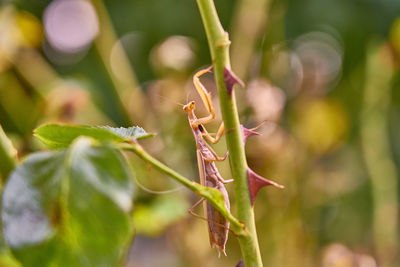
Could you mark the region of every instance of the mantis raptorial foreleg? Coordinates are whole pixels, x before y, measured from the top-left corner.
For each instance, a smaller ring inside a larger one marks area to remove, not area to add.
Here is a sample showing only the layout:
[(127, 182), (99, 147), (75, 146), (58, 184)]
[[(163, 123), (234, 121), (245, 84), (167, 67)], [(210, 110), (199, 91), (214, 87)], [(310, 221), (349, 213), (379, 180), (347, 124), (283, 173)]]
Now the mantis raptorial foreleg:
[[(212, 102), (211, 94), (204, 86), (200, 81), (200, 77), (204, 74), (210, 72), (213, 66), (207, 68), (199, 71), (193, 76), (193, 82), (195, 87), (201, 98), (203, 103), (210, 114), (206, 117), (200, 118), (193, 122), (197, 126), (202, 124), (206, 124), (212, 121), (215, 117), (215, 111)], [(210, 142), (214, 144), (218, 142), (221, 137), (224, 133), (224, 126), (223, 122), (222, 122), (216, 134), (215, 138), (210, 135), (205, 128), (202, 132), (203, 136)]]
[(206, 129), (204, 127), (204, 130), (203, 137), (207, 140), (213, 144), (216, 144), (225, 132), (224, 123), (222, 122), (217, 132), (214, 137), (210, 136), (213, 134), (208, 133)]
[(209, 72), (212, 68), (212, 66), (211, 66), (206, 69), (201, 70), (196, 73), (193, 77), (193, 81), (194, 85), (202, 100), (207, 110), (210, 114), (207, 116), (202, 118), (198, 118), (196, 123), (198, 124), (196, 125), (202, 124), (206, 124), (212, 121), (215, 117), (215, 112), (212, 104), (211, 93), (206, 89), (202, 83), (201, 83), (199, 78), (204, 74)]

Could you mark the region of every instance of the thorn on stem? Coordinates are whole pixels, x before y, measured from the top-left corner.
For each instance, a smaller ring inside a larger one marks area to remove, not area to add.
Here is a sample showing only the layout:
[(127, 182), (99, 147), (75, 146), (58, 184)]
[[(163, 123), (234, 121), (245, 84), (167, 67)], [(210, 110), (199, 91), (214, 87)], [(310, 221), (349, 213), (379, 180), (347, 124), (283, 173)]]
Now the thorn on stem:
[(243, 137), (243, 144), (244, 146), (246, 142), (248, 137), (256, 135), (261, 135), (260, 133), (255, 131), (252, 129), (248, 129), (246, 128), (242, 125), (240, 125)]
[(243, 257), (242, 259), (241, 257), (241, 259), (237, 264), (235, 267), (244, 267)]
[[(249, 192), (252, 206), (253, 206), (258, 192), (262, 187), (271, 185), (279, 188), (283, 188), (285, 187), (275, 182), (269, 180), (257, 174), (252, 170), (248, 167), (247, 170), (247, 176)], [(254, 135), (259, 135), (261, 134), (253, 130), (255, 129), (248, 129), (241, 125), (241, 129), (243, 137), (243, 145), (245, 145), (247, 138)], [(257, 128), (259, 127), (254, 127)]]
[(224, 79), (228, 94), (231, 99), (234, 84), (237, 83), (243, 87), (245, 86), (243, 81), (239, 78), (229, 69), (225, 67), (224, 68)]
[(267, 179), (257, 174), (252, 170), (249, 168), (247, 168), (247, 174), (248, 184), (251, 201), (252, 206), (254, 206), (254, 203), (259, 190), (263, 187), (271, 185), (279, 188), (283, 188), (285, 187), (277, 183)]

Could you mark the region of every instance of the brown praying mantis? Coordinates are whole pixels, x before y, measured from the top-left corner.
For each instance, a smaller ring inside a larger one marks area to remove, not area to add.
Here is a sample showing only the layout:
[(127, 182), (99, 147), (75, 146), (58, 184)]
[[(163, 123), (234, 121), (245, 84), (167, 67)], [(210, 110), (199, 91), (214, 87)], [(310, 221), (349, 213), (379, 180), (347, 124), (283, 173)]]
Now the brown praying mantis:
[[(226, 208), (230, 210), (230, 204), (227, 191), (223, 185), (234, 180), (224, 180), (221, 176), (214, 162), (225, 160), (228, 155), (228, 151), (224, 157), (219, 157), (211, 147), (205, 140), (213, 144), (217, 143), (224, 132), (224, 125), (222, 122), (214, 138), (207, 131), (204, 125), (212, 121), (215, 117), (215, 112), (212, 104), (211, 95), (199, 80), (199, 77), (211, 70), (212, 66), (199, 71), (194, 75), (193, 80), (194, 85), (210, 115), (202, 118), (197, 118), (194, 112), (196, 103), (192, 101), (183, 106), (183, 110), (188, 114), (188, 118), (196, 143), (196, 148), (198, 167), (199, 171), (200, 183), (204, 186), (215, 188), (221, 192), (224, 198)], [(220, 254), (221, 250), (226, 256), (225, 249), (225, 245), (227, 241), (229, 228), (229, 223), (224, 216), (202, 197), (189, 211), (193, 216), (200, 217), (193, 213), (193, 209), (203, 202), (204, 211), (208, 225), (210, 244), (212, 248), (216, 247)]]

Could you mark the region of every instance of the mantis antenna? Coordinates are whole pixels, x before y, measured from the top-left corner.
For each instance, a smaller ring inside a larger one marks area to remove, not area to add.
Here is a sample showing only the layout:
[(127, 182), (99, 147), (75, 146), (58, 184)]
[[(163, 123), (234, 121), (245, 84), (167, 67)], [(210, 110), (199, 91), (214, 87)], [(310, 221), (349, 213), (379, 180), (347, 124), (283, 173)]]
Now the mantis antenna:
[(167, 97), (159, 94), (157, 93), (152, 93), (152, 95), (154, 95), (163, 99), (169, 102), (180, 106), (184, 106), (185, 105), (179, 102), (174, 101)]

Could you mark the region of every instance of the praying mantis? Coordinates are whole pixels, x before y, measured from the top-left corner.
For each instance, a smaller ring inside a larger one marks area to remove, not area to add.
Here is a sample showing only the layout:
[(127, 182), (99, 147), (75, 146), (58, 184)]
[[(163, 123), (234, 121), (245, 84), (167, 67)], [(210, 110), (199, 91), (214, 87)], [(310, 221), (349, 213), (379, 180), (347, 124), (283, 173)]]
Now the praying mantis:
[[(193, 78), (193, 82), (209, 114), (208, 116), (201, 118), (197, 118), (194, 112), (195, 108), (195, 102), (191, 101), (182, 108), (188, 115), (189, 124), (192, 130), (196, 143), (197, 162), (199, 171), (200, 183), (204, 186), (215, 188), (221, 192), (224, 198), (226, 208), (230, 210), (230, 204), (228, 194), (225, 188), (224, 184), (234, 181), (232, 180), (224, 180), (220, 174), (215, 164), (216, 161), (224, 161), (228, 155), (228, 151), (223, 157), (219, 157), (216, 153), (206, 141), (206, 140), (213, 144), (218, 142), (224, 132), (224, 124), (222, 122), (214, 138), (207, 131), (204, 125), (212, 121), (215, 117), (215, 112), (212, 104), (211, 95), (200, 81), (199, 77), (210, 71), (212, 67), (211, 65), (209, 68), (198, 71)], [(227, 241), (229, 228), (229, 223), (224, 216), (202, 197), (189, 211), (193, 216), (200, 217), (193, 213), (193, 209), (203, 202), (205, 215), (208, 222), (208, 229), (211, 247), (217, 249), (225, 255), (225, 246)]]

